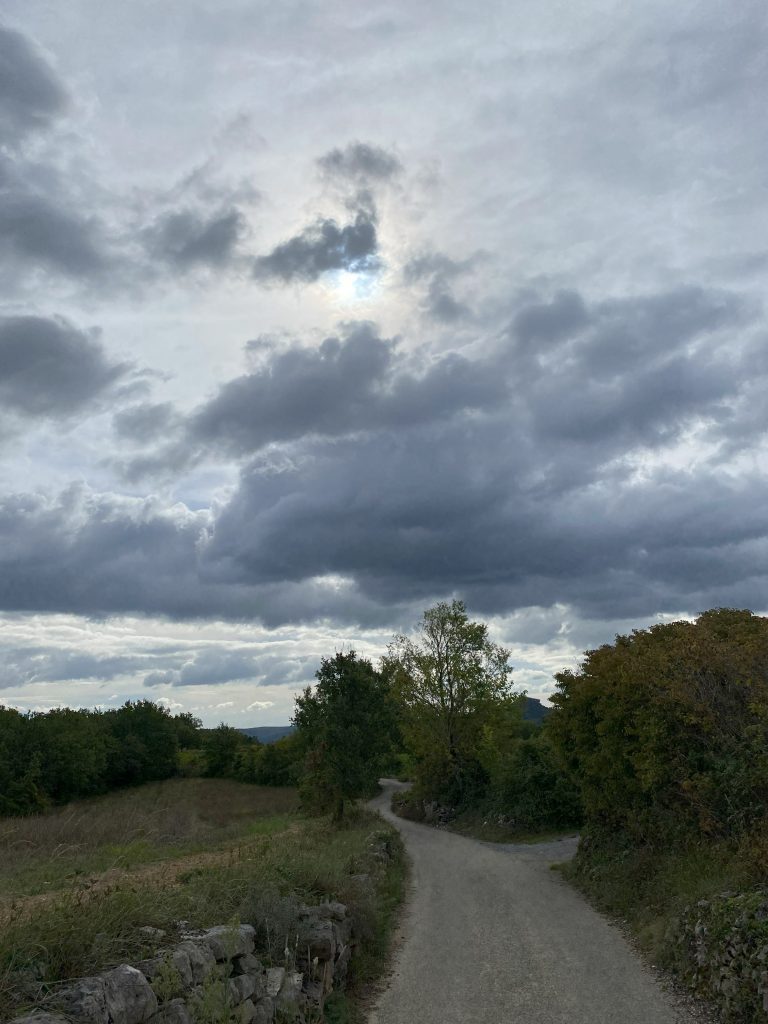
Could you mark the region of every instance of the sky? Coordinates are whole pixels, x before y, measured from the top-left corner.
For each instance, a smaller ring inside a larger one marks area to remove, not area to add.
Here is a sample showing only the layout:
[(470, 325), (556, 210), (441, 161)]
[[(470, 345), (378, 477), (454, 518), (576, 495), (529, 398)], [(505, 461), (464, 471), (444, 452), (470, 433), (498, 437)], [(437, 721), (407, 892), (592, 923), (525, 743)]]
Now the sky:
[(288, 722), (296, 690), (310, 683), (322, 657), (350, 648), (375, 659), (433, 603), (458, 597), (510, 649), (516, 687), (545, 700), (558, 671), (619, 633), (720, 606), (768, 609), (768, 351), (764, 302), (768, 240), (768, 6), (747, 0), (726, 9), (716, 0), (440, 3), (228, 0), (3, 0), (0, 16), (0, 704), (39, 711), (58, 706), (105, 707), (145, 697), (216, 722), (247, 726)]

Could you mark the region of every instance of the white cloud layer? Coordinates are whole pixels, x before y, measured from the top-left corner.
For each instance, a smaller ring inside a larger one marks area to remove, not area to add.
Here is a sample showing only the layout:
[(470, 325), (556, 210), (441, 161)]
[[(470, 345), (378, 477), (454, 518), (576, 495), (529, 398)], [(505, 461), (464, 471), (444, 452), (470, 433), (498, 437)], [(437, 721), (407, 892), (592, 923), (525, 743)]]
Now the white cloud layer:
[(723, 604), (766, 610), (768, 558), (766, 243), (764, 95), (768, 86), (768, 10), (762, 0), (745, 0), (725, 18), (715, 0), (632, 5), (600, 0), (549, 9), (531, 1), (469, 6), (290, 2), (267, 8), (247, 0), (69, 1), (51, 17), (48, 5), (5, 0), (0, 28), (0, 275), (0, 699), (23, 707), (92, 706), (146, 695), (214, 721), (283, 723), (322, 657), (345, 645), (375, 657), (434, 600), (458, 595), (512, 647), (517, 680), (536, 695), (549, 692), (552, 673), (618, 631)]

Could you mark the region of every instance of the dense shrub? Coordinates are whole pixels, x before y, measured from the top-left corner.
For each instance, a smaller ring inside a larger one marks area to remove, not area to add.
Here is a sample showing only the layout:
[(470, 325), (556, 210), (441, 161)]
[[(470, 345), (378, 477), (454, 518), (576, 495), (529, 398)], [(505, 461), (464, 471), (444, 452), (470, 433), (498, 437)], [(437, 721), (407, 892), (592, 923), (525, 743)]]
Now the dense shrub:
[(639, 841), (682, 841), (691, 836), (732, 836), (748, 831), (768, 811), (768, 620), (748, 612), (722, 609), (704, 613), (694, 622), (674, 622), (616, 637), (616, 643), (588, 652), (579, 671), (559, 673), (555, 709), (547, 724), (556, 749), (580, 786), (589, 827), (627, 831)]

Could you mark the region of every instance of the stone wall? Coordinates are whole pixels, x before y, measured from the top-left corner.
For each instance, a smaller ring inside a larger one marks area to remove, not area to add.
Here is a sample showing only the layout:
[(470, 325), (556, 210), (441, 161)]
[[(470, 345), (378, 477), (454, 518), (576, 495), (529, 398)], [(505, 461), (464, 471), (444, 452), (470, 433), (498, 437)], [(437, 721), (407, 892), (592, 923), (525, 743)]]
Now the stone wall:
[(755, 1024), (768, 1021), (768, 888), (763, 887), (746, 893), (724, 893), (688, 907), (673, 924), (666, 941), (666, 958), (670, 966), (700, 995), (713, 1001), (726, 1021), (741, 1024)]
[(273, 1021), (302, 1024), (320, 1021), (325, 998), (335, 988), (344, 988), (354, 946), (353, 925), (347, 907), (335, 901), (312, 907), (301, 907), (290, 949), (282, 954), (284, 966), (266, 966), (255, 956), (255, 928), (248, 924), (228, 925), (182, 934), (182, 941), (151, 958), (132, 965), (125, 964), (60, 987), (41, 1006), (16, 1019), (13, 1024), (193, 1024), (268, 1024)]

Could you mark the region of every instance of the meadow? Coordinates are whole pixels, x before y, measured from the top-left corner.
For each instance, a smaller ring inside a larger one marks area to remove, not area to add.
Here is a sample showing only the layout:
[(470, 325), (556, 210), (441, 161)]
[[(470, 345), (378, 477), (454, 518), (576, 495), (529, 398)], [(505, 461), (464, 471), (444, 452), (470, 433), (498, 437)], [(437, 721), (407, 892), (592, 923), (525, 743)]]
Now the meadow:
[(234, 920), (258, 923), (260, 954), (266, 961), (280, 962), (300, 903), (330, 897), (349, 904), (367, 953), (359, 959), (358, 974), (362, 979), (385, 946), (389, 922), (402, 893), (403, 869), (401, 861), (370, 886), (353, 877), (367, 871), (370, 836), (384, 827), (380, 819), (366, 810), (353, 810), (341, 828), (326, 819), (300, 816), (296, 790), (248, 785), (224, 779), (174, 779), (73, 803), (41, 815), (0, 819), (0, 1018), (4, 1019), (41, 998), (57, 982), (151, 955), (189, 926), (204, 927)]

